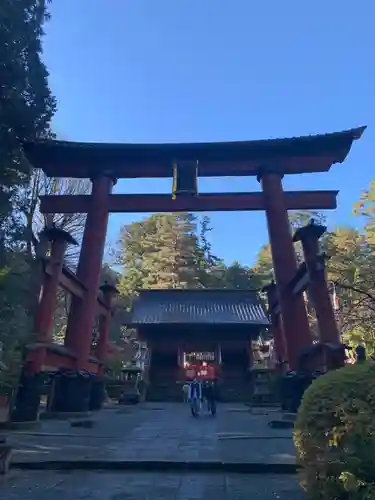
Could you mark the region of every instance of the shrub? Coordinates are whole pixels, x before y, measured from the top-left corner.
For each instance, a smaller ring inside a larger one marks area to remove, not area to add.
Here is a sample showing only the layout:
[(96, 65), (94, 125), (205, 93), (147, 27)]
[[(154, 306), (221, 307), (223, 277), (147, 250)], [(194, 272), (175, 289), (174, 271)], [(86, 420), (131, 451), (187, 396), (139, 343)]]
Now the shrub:
[(354, 365), (350, 365), (322, 376), (313, 382), (304, 394), (297, 417), (294, 432), (294, 441), (297, 453), (297, 460), (302, 467), (301, 484), (313, 500), (345, 499), (356, 500), (375, 500), (375, 362), (366, 362)]

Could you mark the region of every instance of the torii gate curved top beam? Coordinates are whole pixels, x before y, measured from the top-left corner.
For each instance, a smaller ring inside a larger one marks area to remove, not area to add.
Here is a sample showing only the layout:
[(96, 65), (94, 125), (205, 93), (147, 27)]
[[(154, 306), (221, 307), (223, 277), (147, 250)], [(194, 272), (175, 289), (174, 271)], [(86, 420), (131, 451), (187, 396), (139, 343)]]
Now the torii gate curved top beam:
[(276, 164), (280, 174), (296, 174), (328, 171), (332, 164), (343, 162), (350, 150), (353, 141), (360, 138), (366, 127), (359, 127), (344, 131), (326, 134), (290, 138), (234, 142), (177, 144), (126, 144), (86, 143), (45, 140), (24, 144), (24, 152), (34, 167), (43, 169), (47, 176), (54, 177), (88, 178), (108, 172), (116, 178), (159, 178), (172, 176), (172, 168), (175, 161), (182, 162), (197, 161), (199, 165), (199, 176), (240, 176), (257, 175), (260, 167), (265, 164)]

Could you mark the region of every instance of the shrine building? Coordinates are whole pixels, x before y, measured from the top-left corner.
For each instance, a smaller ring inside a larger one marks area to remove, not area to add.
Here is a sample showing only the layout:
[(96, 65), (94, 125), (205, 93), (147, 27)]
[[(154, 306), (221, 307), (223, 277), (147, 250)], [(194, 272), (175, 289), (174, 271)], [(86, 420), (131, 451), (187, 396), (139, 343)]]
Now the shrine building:
[(146, 342), (149, 349), (149, 399), (168, 400), (181, 399), (181, 383), (195, 377), (202, 379), (218, 379), (229, 390), (245, 388), (248, 375), (253, 363), (252, 356), (252, 342), (270, 326), (263, 305), (257, 292), (245, 290), (181, 289), (155, 289), (140, 291), (133, 304), (128, 326), (136, 329), (140, 339)]

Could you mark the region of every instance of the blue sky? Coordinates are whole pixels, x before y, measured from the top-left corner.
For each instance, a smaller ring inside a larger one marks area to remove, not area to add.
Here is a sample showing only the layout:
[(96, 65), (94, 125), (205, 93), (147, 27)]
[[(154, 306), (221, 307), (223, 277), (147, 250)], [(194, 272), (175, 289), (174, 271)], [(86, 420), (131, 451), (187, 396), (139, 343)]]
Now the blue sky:
[[(315, 0), (311, 2), (291, 0), (66, 0), (54, 0), (51, 7), (52, 19), (48, 25), (44, 48), (44, 58), (50, 72), (50, 85), (58, 100), (58, 111), (54, 121), (54, 130), (64, 140), (108, 142), (184, 142), (245, 140), (331, 132), (365, 124), (369, 127), (362, 139), (355, 144), (346, 162), (333, 167), (329, 173), (287, 177), (283, 185), (290, 189), (340, 189), (339, 209), (328, 214), (330, 224), (360, 224), (359, 220), (350, 216), (352, 204), (375, 175), (375, 97), (374, 32), (375, 4), (373, 0), (359, 0), (356, 4), (348, 0)], [(237, 259), (246, 264), (252, 264), (261, 245), (267, 241), (265, 215), (261, 212), (211, 213), (214, 252), (229, 261)], [(260, 189), (255, 178), (200, 180), (200, 191), (242, 191)], [(116, 192), (170, 192), (171, 180), (123, 180), (116, 185)], [(107, 243), (115, 243), (121, 225), (142, 218), (139, 214), (111, 215)]]

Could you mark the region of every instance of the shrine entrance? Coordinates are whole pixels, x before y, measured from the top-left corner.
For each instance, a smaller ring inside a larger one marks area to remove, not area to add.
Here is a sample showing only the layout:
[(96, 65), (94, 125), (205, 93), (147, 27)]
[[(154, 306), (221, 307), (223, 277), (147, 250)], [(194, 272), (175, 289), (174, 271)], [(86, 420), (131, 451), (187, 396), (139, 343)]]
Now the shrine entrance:
[[(147, 213), (154, 212), (263, 210), (266, 214), (276, 282), (269, 290), (271, 320), (279, 359), (293, 369), (297, 368), (301, 353), (311, 347), (312, 341), (302, 290), (311, 283), (322, 342), (340, 342), (324, 276), (324, 260), (318, 253), (318, 240), (325, 228), (308, 228), (294, 237), (303, 243), (306, 260), (304, 269), (298, 269), (288, 217), (288, 210), (323, 210), (336, 208), (337, 191), (283, 191), (282, 178), (287, 175), (327, 172), (333, 164), (344, 161), (354, 141), (360, 138), (365, 127), (340, 132), (306, 137), (225, 143), (144, 145), (138, 144), (93, 144), (47, 140), (24, 144), (24, 153), (34, 168), (40, 168), (50, 177), (90, 178), (93, 192), (89, 195), (54, 195), (41, 197), (41, 213), (87, 213), (79, 264), (76, 276), (63, 266), (63, 258), (66, 245), (75, 243), (70, 236), (57, 228), (46, 228), (46, 237), (51, 243), (50, 258), (46, 260), (43, 291), (35, 326), (37, 342), (28, 349), (22, 383), (22, 399), (16, 401), (15, 419), (37, 417), (39, 378), (46, 368), (57, 368), (52, 409), (61, 412), (77, 412), (100, 406), (107, 349), (112, 298), (116, 291), (109, 287), (99, 292), (99, 283), (109, 214), (114, 212)], [(214, 176), (257, 176), (262, 191), (237, 193), (201, 193), (198, 189), (198, 178)], [(118, 178), (161, 178), (174, 177), (172, 194), (111, 194)], [(71, 293), (72, 298), (64, 346), (55, 346), (52, 341), (52, 320), (58, 286), (63, 286)], [(97, 316), (101, 318), (99, 341), (94, 349), (92, 340), (93, 326)], [(228, 353), (227, 365), (234, 366)]]
[(217, 371), (214, 365), (206, 362), (197, 363), (187, 364), (185, 367), (185, 380), (190, 381), (196, 379), (203, 381), (213, 381), (218, 378)]
[(215, 368), (215, 364), (219, 364), (219, 361), (215, 355), (215, 352), (183, 352), (183, 365), (185, 369), (185, 380), (192, 380), (195, 378), (205, 381), (206, 380), (215, 380), (218, 375), (217, 371)]
[(186, 381), (196, 378), (203, 380), (219, 380), (223, 391), (223, 399), (229, 401), (236, 392), (236, 400), (243, 398), (253, 363), (252, 354), (252, 342), (269, 328), (270, 324), (261, 300), (257, 292), (242, 290), (176, 289), (156, 290), (139, 290), (130, 313), (128, 325), (137, 330), (138, 337), (149, 345), (150, 359), (148, 378), (149, 385), (148, 399), (155, 401), (182, 401), (182, 386)]

